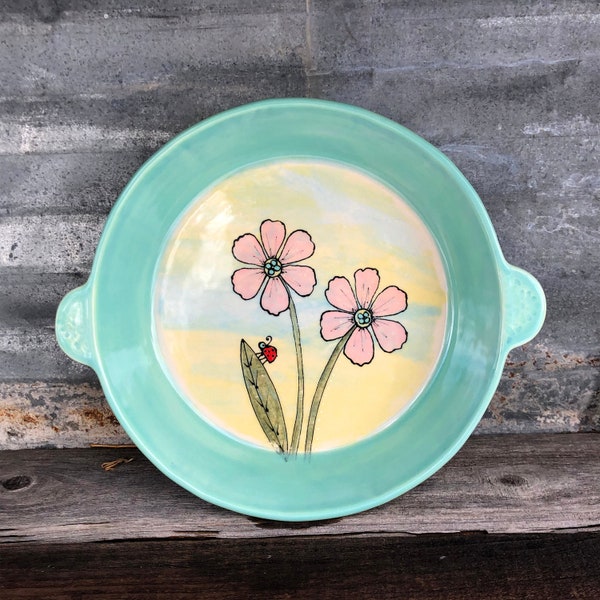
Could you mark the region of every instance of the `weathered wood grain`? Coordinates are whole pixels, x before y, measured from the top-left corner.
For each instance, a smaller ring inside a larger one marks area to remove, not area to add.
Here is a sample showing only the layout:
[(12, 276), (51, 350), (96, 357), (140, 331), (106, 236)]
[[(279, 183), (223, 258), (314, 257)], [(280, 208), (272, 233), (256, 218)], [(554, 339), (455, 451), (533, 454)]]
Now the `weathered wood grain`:
[(142, 599), (165, 597), (172, 599), (271, 599), (308, 598), (362, 600), (366, 598), (426, 600), (518, 600), (529, 599), (562, 600), (569, 598), (596, 600), (600, 586), (600, 567), (597, 557), (600, 550), (600, 535), (588, 533), (570, 535), (469, 535), (405, 537), (297, 537), (293, 539), (164, 541), (53, 545), (13, 544), (0, 550), (0, 576), (3, 593), (10, 599), (70, 600), (74, 598), (99, 598), (107, 600)]
[(0, 156), (0, 180), (2, 188), (0, 199), (0, 217), (46, 216), (50, 215), (79, 213), (107, 215), (122, 190), (141, 165), (152, 154), (152, 149), (141, 147), (138, 141), (133, 149), (122, 151), (98, 151), (90, 152), (13, 154)]
[[(600, 424), (600, 309), (598, 305), (600, 257), (600, 104), (600, 6), (594, 1), (523, 3), (514, 0), (386, 1), (267, 0), (212, 2), (141, 0), (103, 0), (93, 3), (62, 0), (6, 1), (0, 7), (0, 377), (3, 407), (19, 417), (0, 431), (0, 448), (81, 445), (106, 437), (108, 431), (83, 416), (91, 406), (108, 415), (93, 372), (63, 356), (53, 338), (53, 313), (61, 296), (87, 276), (105, 218), (128, 179), (160, 145), (187, 127), (221, 110), (266, 97), (312, 96), (356, 104), (397, 120), (441, 148), (467, 174), (488, 210), (507, 258), (537, 275), (548, 295), (548, 319), (538, 339), (510, 356), (498, 392), (479, 428), (479, 432), (599, 430)], [(109, 439), (125, 435), (116, 427)]]
[(4, 218), (0, 225), (0, 268), (10, 266), (15, 263), (24, 268), (63, 273), (68, 272), (78, 272), (91, 267), (91, 262), (105, 219), (97, 215), (60, 215), (48, 217), (24, 217)]
[(51, 446), (76, 447), (93, 443), (103, 443), (116, 444), (130, 441), (110, 409), (98, 384), (82, 383), (67, 384), (56, 382), (43, 381), (22, 383), (0, 383), (0, 446), (6, 449), (30, 448)]
[(83, 13), (83, 18), (70, 20), (69, 13), (62, 12), (52, 23), (33, 21), (24, 23), (7, 20), (0, 22), (0, 37), (5, 41), (0, 48), (0, 63), (4, 64), (4, 86), (13, 94), (53, 93), (67, 89), (72, 93), (96, 94), (124, 86), (152, 87), (154, 81), (189, 78), (200, 65), (237, 65), (239, 69), (251, 70), (257, 60), (265, 64), (299, 64), (298, 54), (304, 48), (304, 8), (301, 3), (280, 12), (256, 4), (254, 11), (239, 12), (197, 11), (179, 14), (177, 18), (159, 19), (140, 15), (135, 19), (129, 19), (122, 13), (128, 8), (123, 2), (117, 15), (93, 10)]
[(0, 314), (2, 314), (2, 328), (29, 328), (33, 331), (40, 331), (52, 325), (58, 304), (64, 295), (70, 290), (86, 282), (87, 274), (75, 273), (39, 273), (24, 269), (0, 269)]
[[(600, 436), (596, 434), (514, 435), (473, 437), (451, 462), (420, 486), (386, 505), (361, 514), (323, 522), (303, 523), (278, 523), (239, 515), (206, 503), (169, 481), (135, 450), (22, 450), (0, 454), (0, 545), (16, 542), (64, 543), (151, 538), (251, 538), (326, 535), (334, 536), (375, 534), (406, 535), (484, 531), (491, 533), (550, 533), (600, 530)], [(133, 462), (121, 466), (111, 472), (104, 472), (99, 464), (119, 457), (134, 458)]]

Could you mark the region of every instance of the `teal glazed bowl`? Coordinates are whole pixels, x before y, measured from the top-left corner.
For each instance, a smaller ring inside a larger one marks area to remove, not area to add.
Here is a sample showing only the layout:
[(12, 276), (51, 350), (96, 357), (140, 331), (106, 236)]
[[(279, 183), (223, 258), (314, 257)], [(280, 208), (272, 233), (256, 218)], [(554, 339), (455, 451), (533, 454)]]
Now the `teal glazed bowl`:
[(107, 220), (87, 283), (64, 296), (56, 315), (56, 335), (63, 352), (96, 371), (110, 406), (133, 442), (167, 476), (202, 499), (241, 513), (274, 520), (301, 521), (339, 517), (374, 507), (403, 494), (433, 474), (459, 450), (483, 415), (498, 384), (508, 351), (535, 337), (546, 315), (543, 290), (530, 274), (505, 262), (488, 215), (473, 188), (448, 158), (417, 135), (390, 120), (358, 108), (325, 101), (290, 99), (258, 102), (214, 116), (181, 133), (144, 164), (124, 190)]

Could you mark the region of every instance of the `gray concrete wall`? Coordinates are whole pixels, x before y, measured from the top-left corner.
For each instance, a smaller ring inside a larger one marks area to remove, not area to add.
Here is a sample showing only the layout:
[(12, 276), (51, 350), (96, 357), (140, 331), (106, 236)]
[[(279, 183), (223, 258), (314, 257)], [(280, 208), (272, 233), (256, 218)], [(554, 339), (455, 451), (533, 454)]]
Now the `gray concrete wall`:
[(101, 0), (97, 2), (5, 0), (0, 6), (0, 448), (86, 445), (91, 442), (118, 442), (126, 439), (106, 404), (94, 373), (68, 359), (57, 347), (52, 324), (59, 298), (86, 279), (103, 224), (121, 189), (145, 159), (173, 135), (211, 114), (254, 100), (273, 97), (316, 97), (350, 103), (379, 112), (410, 128), (441, 149), (462, 169), (479, 193), (491, 217), (508, 260), (531, 271), (541, 281), (548, 297), (548, 316), (541, 334), (532, 342), (510, 354), (499, 389), (477, 432), (538, 431), (588, 431), (600, 429), (600, 209), (600, 5), (595, 1), (555, 1), (528, 3), (507, 0), (305, 1), (229, 0), (222, 2)]

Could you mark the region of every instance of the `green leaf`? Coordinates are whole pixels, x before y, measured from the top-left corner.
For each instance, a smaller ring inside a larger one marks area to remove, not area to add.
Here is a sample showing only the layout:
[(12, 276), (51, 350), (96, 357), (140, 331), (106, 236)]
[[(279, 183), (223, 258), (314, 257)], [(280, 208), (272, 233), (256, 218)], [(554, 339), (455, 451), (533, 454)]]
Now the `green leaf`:
[(246, 341), (242, 339), (240, 346), (240, 357), (243, 376), (252, 407), (260, 425), (268, 439), (275, 447), (277, 451), (286, 454), (288, 450), (287, 430), (281, 403), (279, 397), (272, 381), (264, 366)]

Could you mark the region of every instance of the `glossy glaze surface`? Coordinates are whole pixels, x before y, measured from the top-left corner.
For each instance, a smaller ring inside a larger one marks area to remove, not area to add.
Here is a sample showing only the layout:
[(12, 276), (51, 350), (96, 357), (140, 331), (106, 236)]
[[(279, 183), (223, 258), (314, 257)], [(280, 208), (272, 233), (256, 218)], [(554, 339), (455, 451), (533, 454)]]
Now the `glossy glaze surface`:
[[(65, 297), (57, 316), (57, 337), (65, 352), (96, 369), (114, 412), (140, 449), (172, 479), (209, 501), (245, 513), (274, 519), (297, 520), (328, 518), (370, 508), (403, 493), (433, 473), (459, 449), (480, 419), (497, 385), (507, 350), (534, 337), (542, 324), (545, 308), (543, 292), (532, 276), (505, 264), (487, 214), (473, 189), (450, 161), (421, 138), (384, 118), (356, 108), (312, 100), (276, 100), (250, 105), (214, 117), (181, 134), (144, 165), (122, 194), (105, 227), (88, 284)], [(332, 450), (313, 453), (310, 460), (284, 459), (272, 450), (241, 442), (206, 421), (182, 398), (161, 366), (152, 330), (156, 268), (176, 224), (195, 199), (218, 182), (256, 163), (292, 159), (332, 161), (365, 172), (402, 197), (427, 227), (440, 251), (447, 281), (448, 333), (435, 374), (408, 409), (387, 428), (358, 442)], [(70, 327), (84, 327), (76, 335)]]

